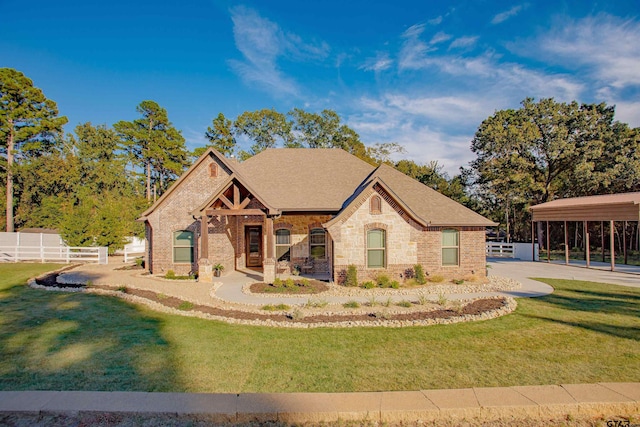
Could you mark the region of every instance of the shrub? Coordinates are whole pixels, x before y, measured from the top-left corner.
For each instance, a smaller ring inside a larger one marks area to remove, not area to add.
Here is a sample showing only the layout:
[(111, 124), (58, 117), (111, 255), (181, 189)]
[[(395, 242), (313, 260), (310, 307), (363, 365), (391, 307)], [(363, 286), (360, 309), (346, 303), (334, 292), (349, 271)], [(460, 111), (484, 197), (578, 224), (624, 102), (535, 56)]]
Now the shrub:
[(374, 307), (378, 305), (378, 302), (375, 296), (371, 296), (368, 301), (368, 305), (371, 307)]
[(406, 280), (405, 279), (404, 285), (408, 287), (411, 287), (419, 285), (418, 281), (414, 278), (410, 278)]
[(392, 303), (392, 300), (389, 296), (386, 301), (382, 303), (385, 307), (390, 307)]
[(182, 301), (177, 308), (178, 310), (189, 311), (193, 309), (193, 305), (192, 303), (187, 301)]
[(444, 306), (447, 304), (447, 300), (446, 296), (443, 293), (439, 293), (438, 298), (438, 303), (440, 306)]
[(277, 288), (279, 288), (283, 287), (283, 281), (279, 278), (275, 278), (273, 282), (273, 286)]
[(435, 276), (430, 276), (430, 281), (436, 283), (440, 283), (444, 281), (445, 279), (443, 276), (439, 275), (433, 275)]
[(309, 279), (305, 278), (302, 278), (300, 281), (300, 285), (304, 287), (307, 287), (311, 284), (310, 283)]
[(272, 304), (268, 304), (261, 307), (261, 310), (270, 311), (275, 311), (276, 309), (274, 305)]
[(125, 293), (129, 292), (128, 291), (127, 287), (125, 286), (118, 286), (117, 290), (120, 292)]
[(354, 300), (352, 300), (343, 304), (343, 307), (348, 308), (358, 308), (360, 307), (360, 303)]
[(291, 307), (285, 304), (282, 303), (275, 306), (276, 311), (277, 310), (289, 310)]
[(294, 280), (291, 278), (289, 278), (285, 280), (285, 287), (291, 289), (291, 288), (295, 288), (296, 285)]
[(176, 275), (174, 271), (172, 270), (168, 270), (165, 276), (165, 278), (170, 279), (175, 279), (176, 277)]
[(160, 293), (156, 294), (156, 295), (159, 300), (162, 300), (168, 298), (167, 295), (166, 295), (162, 293)]
[(414, 267), (415, 277), (416, 280), (419, 285), (423, 285), (427, 283), (427, 280), (423, 269), (421, 265), (417, 263)]
[(408, 308), (412, 306), (412, 305), (411, 301), (405, 300), (403, 300), (397, 303), (398, 306)]
[(144, 260), (143, 258), (136, 258), (135, 260), (135, 264), (137, 267), (144, 268), (145, 265)]
[(367, 281), (362, 283), (361, 286), (362, 287), (366, 289), (371, 289), (376, 287), (376, 284), (371, 281)]
[(420, 295), (418, 299), (418, 304), (421, 305), (426, 305), (429, 301), (429, 299), (424, 295)]
[(391, 282), (390, 277), (384, 274), (381, 274), (377, 276), (376, 281), (377, 285), (380, 287), (385, 288), (390, 287)]
[(398, 289), (400, 285), (398, 281), (394, 280), (389, 284), (389, 287), (394, 289)]
[(344, 285), (347, 286), (354, 287), (358, 286), (358, 284), (357, 269), (355, 265), (351, 264), (347, 267), (346, 277), (345, 278)]
[(458, 314), (462, 314), (463, 310), (463, 306), (461, 302), (459, 301), (454, 301), (452, 304), (452, 309)]
[(299, 309), (295, 309), (291, 315), (291, 319), (296, 320), (300, 320), (304, 319), (305, 316), (303, 312)]
[(324, 299), (309, 299), (305, 305), (308, 307), (317, 308), (322, 308), (327, 306), (328, 305), (328, 301)]
[(453, 283), (457, 285), (459, 285), (464, 284), (464, 280), (462, 279), (456, 279), (452, 280)]

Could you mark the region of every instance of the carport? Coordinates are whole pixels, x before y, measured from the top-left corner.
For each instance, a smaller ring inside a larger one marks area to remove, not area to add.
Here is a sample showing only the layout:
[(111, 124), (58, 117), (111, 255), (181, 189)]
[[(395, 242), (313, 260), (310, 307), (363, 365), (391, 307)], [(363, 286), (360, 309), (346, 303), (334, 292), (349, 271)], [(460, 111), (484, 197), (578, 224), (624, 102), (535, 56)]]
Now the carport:
[(565, 264), (569, 264), (569, 240), (567, 223), (572, 221), (583, 224), (586, 267), (590, 267), (589, 222), (600, 222), (603, 257), (604, 261), (604, 224), (609, 223), (609, 233), (611, 257), (611, 271), (615, 271), (615, 222), (623, 222), (622, 245), (623, 249), (624, 263), (627, 264), (627, 227), (629, 222), (640, 222), (640, 192), (559, 199), (530, 207), (532, 214), (532, 247), (536, 241), (536, 224), (543, 221), (546, 226), (546, 237), (547, 261), (550, 262), (550, 222), (562, 222), (564, 226), (564, 238)]

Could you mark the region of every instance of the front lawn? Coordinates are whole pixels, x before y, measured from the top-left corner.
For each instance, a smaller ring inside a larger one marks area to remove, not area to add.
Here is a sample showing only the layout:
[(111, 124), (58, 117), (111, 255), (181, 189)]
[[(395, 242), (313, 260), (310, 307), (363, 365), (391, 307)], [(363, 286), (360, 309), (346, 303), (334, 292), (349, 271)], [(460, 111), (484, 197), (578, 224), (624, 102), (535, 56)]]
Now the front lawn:
[(28, 277), (55, 267), (39, 264), (1, 264), (0, 269), (0, 389), (189, 391), (194, 392), (271, 392), (400, 390), (612, 381), (640, 381), (640, 289), (566, 280), (543, 280), (557, 289), (551, 296), (535, 299), (518, 299), (519, 307), (513, 314), (492, 320), (462, 324), (396, 329), (379, 328), (290, 330), (236, 325), (160, 313), (110, 297), (34, 290), (22, 285)]

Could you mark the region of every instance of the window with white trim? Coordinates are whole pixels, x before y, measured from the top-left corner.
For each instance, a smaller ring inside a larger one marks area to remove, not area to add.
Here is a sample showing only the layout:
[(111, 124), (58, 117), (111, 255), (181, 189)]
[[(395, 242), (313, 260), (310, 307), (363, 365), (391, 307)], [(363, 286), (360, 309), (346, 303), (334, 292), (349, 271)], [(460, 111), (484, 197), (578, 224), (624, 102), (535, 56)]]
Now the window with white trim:
[(311, 258), (316, 259), (326, 259), (326, 233), (324, 229), (320, 228), (314, 228), (310, 230), (309, 240), (310, 244), (310, 254)]
[(291, 238), (291, 234), (290, 230), (286, 229), (278, 229), (275, 233), (276, 253), (276, 257), (278, 261), (290, 261)]
[(455, 266), (459, 265), (459, 231), (454, 229), (446, 229), (442, 231), (442, 266)]
[(182, 230), (173, 233), (173, 263), (193, 263), (194, 257), (194, 233), (190, 231)]
[(367, 231), (367, 268), (385, 268), (386, 264), (386, 232), (382, 229), (373, 229)]

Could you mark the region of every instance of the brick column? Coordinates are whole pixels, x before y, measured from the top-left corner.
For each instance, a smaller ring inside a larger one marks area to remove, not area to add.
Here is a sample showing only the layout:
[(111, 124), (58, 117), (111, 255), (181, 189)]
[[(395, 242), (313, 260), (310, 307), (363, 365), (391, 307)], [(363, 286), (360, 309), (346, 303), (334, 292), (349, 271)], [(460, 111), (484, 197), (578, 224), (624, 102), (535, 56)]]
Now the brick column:
[(209, 283), (213, 282), (212, 264), (208, 257), (208, 215), (204, 215), (200, 217), (200, 257), (198, 263), (198, 280), (201, 282), (205, 282)]
[(276, 262), (274, 254), (274, 242), (273, 219), (266, 215), (264, 223), (264, 230), (266, 237), (266, 243), (265, 258), (263, 261), (263, 274), (265, 283), (271, 283), (275, 280), (276, 266)]

